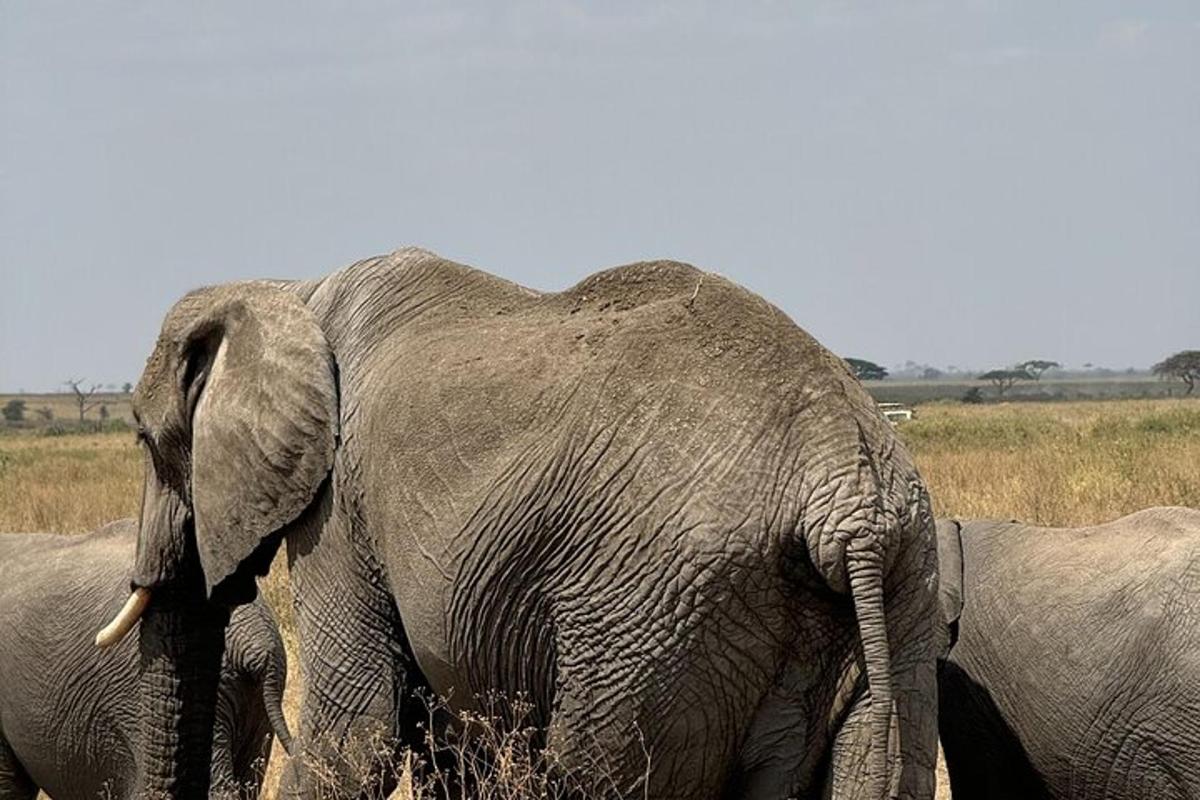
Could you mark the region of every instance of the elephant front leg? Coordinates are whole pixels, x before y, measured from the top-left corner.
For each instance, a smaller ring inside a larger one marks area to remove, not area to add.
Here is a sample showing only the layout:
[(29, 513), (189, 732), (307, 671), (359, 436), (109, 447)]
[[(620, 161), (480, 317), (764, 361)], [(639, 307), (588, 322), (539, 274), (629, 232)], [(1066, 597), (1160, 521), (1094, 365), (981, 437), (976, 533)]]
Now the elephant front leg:
[(284, 771), (280, 789), (282, 797), (385, 797), (394, 789), (402, 750), (422, 746), (428, 714), (426, 703), (420, 698), (424, 683), (412, 657), (400, 619), (385, 579), (369, 555), (352, 549), (320, 548), (305, 557), (295, 558), (290, 540), (291, 569), (304, 684), (299, 735)]
[(38, 793), (38, 789), (17, 759), (15, 754), (5, 739), (0, 736), (0, 800), (33, 800)]
[(411, 661), (406, 658), (399, 641), (400, 629), (383, 625), (384, 620), (342, 615), (334, 626), (305, 641), (304, 666), (305, 688), (301, 705), (300, 733), (284, 771), (281, 793), (287, 797), (385, 797), (393, 790), (403, 748), (420, 746), (419, 723), (426, 717), (422, 703), (410, 692)]

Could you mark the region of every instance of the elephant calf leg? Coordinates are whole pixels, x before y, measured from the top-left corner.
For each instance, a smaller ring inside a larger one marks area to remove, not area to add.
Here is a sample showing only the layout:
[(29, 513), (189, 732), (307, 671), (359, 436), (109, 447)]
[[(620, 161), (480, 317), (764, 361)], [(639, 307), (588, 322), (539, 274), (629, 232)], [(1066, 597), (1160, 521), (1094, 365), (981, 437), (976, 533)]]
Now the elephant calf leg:
[(10, 746), (4, 739), (0, 738), (0, 800), (32, 800), (36, 797), (38, 789), (16, 757)]

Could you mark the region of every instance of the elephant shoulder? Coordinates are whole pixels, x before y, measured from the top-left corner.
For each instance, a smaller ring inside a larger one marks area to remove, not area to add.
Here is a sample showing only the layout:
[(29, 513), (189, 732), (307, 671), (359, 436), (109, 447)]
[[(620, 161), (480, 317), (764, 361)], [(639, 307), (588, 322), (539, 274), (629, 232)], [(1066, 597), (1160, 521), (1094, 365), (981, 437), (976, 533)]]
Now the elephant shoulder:
[(131, 517), (110, 522), (92, 531), (83, 534), (55, 536), (55, 541), (47, 546), (58, 554), (58, 568), (66, 575), (71, 575), (75, 580), (86, 582), (93, 576), (100, 580), (109, 579), (111, 571), (124, 569), (133, 559), (137, 544), (138, 522)]
[(1188, 539), (1200, 540), (1200, 510), (1183, 507), (1153, 507), (1135, 512), (1112, 522), (1108, 525), (1125, 530), (1150, 532)]
[(1161, 582), (1166, 580), (1185, 581), (1192, 575), (1191, 581), (1200, 590), (1200, 511), (1186, 508), (1160, 507), (1141, 510), (1121, 518), (1079, 530), (1083, 542), (1105, 554), (1116, 574), (1128, 572), (1132, 577), (1153, 576)]
[(45, 533), (0, 534), (0, 604), (43, 611), (59, 609), (65, 598), (77, 599), (86, 609), (111, 600), (118, 602), (127, 595), (130, 566), (136, 545), (137, 525), (134, 520), (118, 520), (86, 534), (69, 535)]
[[(1015, 521), (995, 519), (976, 519), (972, 520), (954, 520), (953, 523), (962, 552), (969, 555), (972, 561), (1003, 555), (1013, 555), (1024, 549), (1026, 538), (1032, 538), (1032, 542), (1040, 542), (1040, 536), (1026, 537), (1031, 532), (1038, 532), (1042, 530)], [(951, 521), (939, 520), (937, 529), (940, 538), (945, 538), (950, 529)]]
[(613, 267), (593, 273), (563, 292), (544, 295), (542, 301), (545, 306), (574, 314), (588, 311), (614, 313), (645, 308), (668, 302), (670, 306), (669, 317), (678, 322), (689, 316), (707, 328), (734, 325), (753, 327), (757, 323), (777, 324), (785, 320), (789, 328), (797, 327), (763, 298), (716, 273), (704, 271), (688, 263), (671, 260), (649, 260)]
[(0, 534), (0, 574), (6, 573), (10, 576), (15, 572), (46, 569), (47, 558), (58, 551), (69, 547), (81, 537), (49, 533), (16, 533)]
[(123, 557), (132, 557), (133, 550), (136, 546), (138, 531), (138, 522), (131, 517), (111, 522), (86, 534), (76, 537), (75, 542), (76, 546), (82, 548), (90, 547), (96, 550), (98, 558), (100, 553), (119, 554)]
[(749, 396), (762, 397), (764, 393), (818, 395), (823, 388), (832, 388), (840, 403), (849, 394), (865, 402), (865, 395), (842, 361), (830, 353), (783, 312), (761, 296), (719, 275), (679, 261), (660, 260), (633, 263), (597, 272), (561, 293), (545, 296), (538, 302), (551, 316), (601, 319), (626, 331), (628, 341), (652, 350), (672, 367), (666, 372), (677, 378), (690, 372), (704, 376), (707, 386), (726, 385)]
[(710, 276), (692, 265), (670, 260), (656, 260), (637, 262), (610, 268), (591, 274), (572, 287), (558, 294), (547, 296), (547, 300), (566, 306), (574, 311), (590, 307), (600, 307), (617, 311), (626, 310), (664, 299), (675, 297), (689, 297), (706, 278), (717, 280), (717, 276)]
[(305, 302), (329, 328), (346, 327), (385, 333), (400, 324), (419, 320), (436, 319), (447, 314), (458, 318), (502, 311), (534, 300), (541, 294), (513, 282), (443, 257), (419, 247), (405, 247), (391, 253), (361, 260), (332, 273), (313, 286), (303, 288)]

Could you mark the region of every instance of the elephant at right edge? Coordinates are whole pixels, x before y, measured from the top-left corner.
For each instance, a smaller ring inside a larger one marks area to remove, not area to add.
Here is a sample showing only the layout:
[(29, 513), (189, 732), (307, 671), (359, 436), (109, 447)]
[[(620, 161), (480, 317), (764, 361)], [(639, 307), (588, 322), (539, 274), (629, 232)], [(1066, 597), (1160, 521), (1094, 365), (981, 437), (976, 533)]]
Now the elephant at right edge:
[[(280, 791), (286, 798), (318, 795), (314, 764), (331, 764), (363, 737), (405, 742), (428, 716), (409, 696), (423, 684), (465, 712), (492, 696), (525, 699), (561, 774), (604, 783), (605, 794), (621, 797), (774, 800), (821, 793), (835, 739), (858, 751), (829, 787), (835, 798), (932, 797), (936, 744), (937, 551), (927, 493), (909, 455), (847, 367), (769, 303), (717, 275), (674, 262), (644, 262), (601, 272), (562, 292), (541, 293), (417, 249), (404, 249), (307, 282), (251, 281), (196, 290), (172, 307), (134, 395), (133, 407), (147, 467), (131, 600), (113, 628), (115, 638), (139, 614), (148, 725), (144, 760), (149, 791), (178, 800), (202, 799), (206, 791), (212, 692), (229, 608), (253, 596), (254, 579), (286, 540), (305, 680), (299, 736)], [(345, 796), (388, 791), (386, 773), (377, 784), (347, 783)]]
[(1154, 507), (1102, 525), (1070, 529), (1041, 528), (1014, 522), (939, 520), (937, 524), (943, 618), (950, 650), (939, 668), (939, 727), (954, 797), (987, 800), (1101, 800), (1182, 800), (1200, 797), (1200, 510)]

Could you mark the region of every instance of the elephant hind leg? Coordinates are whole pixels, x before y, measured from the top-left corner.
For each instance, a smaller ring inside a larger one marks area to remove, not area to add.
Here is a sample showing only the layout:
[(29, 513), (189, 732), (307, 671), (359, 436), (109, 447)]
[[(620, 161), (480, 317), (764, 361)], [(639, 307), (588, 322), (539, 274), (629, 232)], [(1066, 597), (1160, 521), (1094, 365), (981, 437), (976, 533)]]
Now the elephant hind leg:
[(21, 764), (6, 740), (0, 737), (0, 800), (32, 800), (36, 797), (38, 789)]
[(591, 665), (560, 675), (547, 733), (546, 747), (555, 768), (565, 777), (573, 796), (604, 798), (617, 797), (651, 797), (660, 800), (713, 800), (719, 797), (736, 752), (737, 740), (742, 730), (727, 698), (705, 692), (713, 687), (693, 675), (672, 671), (662, 664), (638, 664), (622, 678), (611, 673), (612, 661), (593, 660)]

